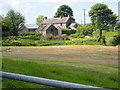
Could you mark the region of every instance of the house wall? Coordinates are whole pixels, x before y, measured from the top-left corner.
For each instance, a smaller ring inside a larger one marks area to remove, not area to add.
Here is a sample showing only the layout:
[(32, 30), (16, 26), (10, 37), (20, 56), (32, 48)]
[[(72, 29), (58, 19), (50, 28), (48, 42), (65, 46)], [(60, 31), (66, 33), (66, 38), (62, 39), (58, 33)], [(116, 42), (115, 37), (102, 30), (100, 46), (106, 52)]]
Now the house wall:
[(53, 26), (50, 26), (46, 31), (46, 35), (58, 35), (58, 29)]
[(27, 27), (24, 26), (22, 30), (18, 32), (21, 33), (29, 32), (27, 28)]
[(62, 31), (60, 27), (57, 27), (58, 31), (58, 35), (62, 35)]
[(46, 36), (46, 31), (42, 31), (42, 35), (45, 36)]
[(62, 25), (60, 24), (54, 24), (54, 26), (58, 27), (58, 26), (62, 28), (66, 28), (66, 23), (62, 23)]
[(35, 32), (36, 29), (28, 29), (29, 32)]

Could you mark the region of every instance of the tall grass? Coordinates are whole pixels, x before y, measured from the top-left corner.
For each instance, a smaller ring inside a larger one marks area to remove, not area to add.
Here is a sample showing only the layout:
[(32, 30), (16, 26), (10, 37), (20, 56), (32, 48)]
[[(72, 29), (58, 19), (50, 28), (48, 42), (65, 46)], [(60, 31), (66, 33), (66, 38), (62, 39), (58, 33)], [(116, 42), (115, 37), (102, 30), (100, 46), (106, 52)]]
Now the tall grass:
[[(49, 64), (44, 62), (43, 64), (42, 61), (39, 63), (34, 62), (30, 61), (22, 61), (14, 60), (7, 58), (3, 58), (3, 71), (14, 73), (23, 74), (33, 76), (46, 78), (50, 79), (54, 79), (59, 80), (71, 82), (78, 83), (82, 84), (95, 86), (107, 88), (117, 88), (118, 82), (118, 78), (117, 73), (113, 72), (114, 73), (108, 73), (100, 72), (96, 67), (96, 70), (88, 68), (90, 67), (86, 64), (83, 64), (88, 66), (88, 67), (77, 67), (66, 65), (57, 65), (53, 63)], [(19, 81), (11, 80), (7, 79), (3, 79), (3, 87), (6, 88), (51, 88), (47, 86), (45, 86), (39, 85), (27, 83)], [(67, 64), (69, 64), (68, 62)]]

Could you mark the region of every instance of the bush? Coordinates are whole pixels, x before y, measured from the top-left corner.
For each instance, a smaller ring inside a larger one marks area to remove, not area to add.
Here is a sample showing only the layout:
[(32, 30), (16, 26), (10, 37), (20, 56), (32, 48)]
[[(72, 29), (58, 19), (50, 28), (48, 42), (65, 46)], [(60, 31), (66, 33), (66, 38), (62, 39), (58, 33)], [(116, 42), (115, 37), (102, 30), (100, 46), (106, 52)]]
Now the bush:
[(85, 24), (87, 25), (79, 25), (77, 28), (77, 33), (80, 33), (80, 35), (86, 35), (84, 36), (89, 35), (87, 36), (91, 35), (92, 35), (93, 29), (91, 25), (89, 24)]
[(116, 35), (112, 37), (114, 38), (110, 40), (109, 43), (111, 45), (115, 46), (120, 44), (120, 35)]
[(11, 41), (13, 46), (21, 46), (23, 44), (19, 41), (16, 40), (12, 41)]
[(2, 40), (2, 46), (11, 46), (12, 45), (10, 41), (11, 40)]
[(36, 32), (23, 32), (25, 33), (21, 33), (20, 36), (25, 36), (32, 35), (36, 35)]
[(41, 40), (57, 40), (55, 39), (62, 40), (70, 40), (67, 35), (59, 35), (55, 36), (51, 35), (48, 35), (41, 37), (40, 41)]
[(18, 37), (22, 39), (29, 39), (36, 40), (40, 40), (40, 39), (42, 35), (43, 34), (41, 34), (38, 32), (29, 32), (25, 33), (21, 33)]
[(8, 39), (11, 40), (18, 40), (17, 36), (9, 36)]
[(95, 38), (83, 38), (85, 39), (81, 39), (73, 41), (67, 42), (67, 45), (104, 45), (102, 43), (97, 41), (99, 39)]
[(71, 34), (70, 37), (77, 38), (84, 38), (85, 36), (85, 35), (78, 33), (74, 34)]

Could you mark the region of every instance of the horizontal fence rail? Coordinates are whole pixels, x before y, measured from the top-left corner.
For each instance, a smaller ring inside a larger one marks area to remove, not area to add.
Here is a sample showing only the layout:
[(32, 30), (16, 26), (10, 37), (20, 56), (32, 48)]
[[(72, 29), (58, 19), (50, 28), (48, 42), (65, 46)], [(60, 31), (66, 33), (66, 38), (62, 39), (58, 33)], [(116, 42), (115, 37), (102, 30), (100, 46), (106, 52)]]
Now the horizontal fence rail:
[(39, 84), (49, 86), (63, 88), (74, 88), (72, 89), (76, 88), (74, 89), (83, 88), (95, 88), (95, 90), (97, 89), (98, 90), (109, 90), (104, 88), (92, 86), (80, 84), (68, 82), (56, 80), (43, 78), (38, 77), (30, 76), (19, 74), (4, 72), (0, 71), (0, 77), (6, 78), (9, 79), (17, 80), (26, 82)]

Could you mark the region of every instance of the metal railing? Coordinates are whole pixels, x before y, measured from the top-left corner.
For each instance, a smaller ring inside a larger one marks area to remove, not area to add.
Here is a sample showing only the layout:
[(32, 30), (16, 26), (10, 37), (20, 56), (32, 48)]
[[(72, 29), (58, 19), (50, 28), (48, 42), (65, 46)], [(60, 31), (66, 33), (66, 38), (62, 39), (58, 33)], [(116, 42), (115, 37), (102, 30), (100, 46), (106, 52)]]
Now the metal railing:
[(97, 89), (98, 90), (109, 90), (104, 88), (92, 86), (80, 84), (68, 82), (56, 80), (43, 78), (38, 77), (30, 76), (19, 74), (4, 72), (0, 71), (0, 77), (1, 77), (9, 79), (17, 80), (31, 83), (36, 83), (37, 84), (49, 86), (63, 88), (70, 88), (74, 89), (75, 87), (75, 89), (82, 88), (95, 88), (95, 90)]

